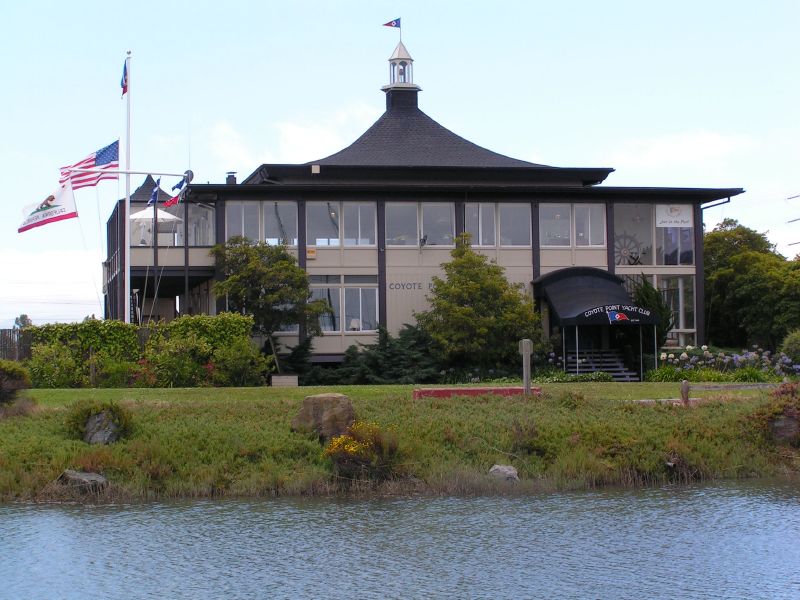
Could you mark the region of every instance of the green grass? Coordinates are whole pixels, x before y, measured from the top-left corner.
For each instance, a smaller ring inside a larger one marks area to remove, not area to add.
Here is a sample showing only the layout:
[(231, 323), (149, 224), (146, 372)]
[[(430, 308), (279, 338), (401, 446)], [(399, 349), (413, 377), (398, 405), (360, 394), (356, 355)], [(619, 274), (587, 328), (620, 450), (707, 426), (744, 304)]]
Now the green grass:
[[(358, 417), (396, 431), (402, 454), (400, 478), (382, 488), (394, 492), (483, 493), (499, 489), (485, 474), (494, 463), (513, 464), (523, 480), (516, 492), (612, 485), (638, 485), (699, 479), (771, 476), (785, 469), (786, 458), (756, 436), (747, 417), (767, 402), (767, 390), (694, 389), (691, 396), (706, 401), (692, 408), (657, 403), (643, 404), (630, 400), (678, 398), (677, 384), (627, 383), (545, 384), (543, 399), (485, 397), (411, 400), (413, 386), (341, 386), (334, 388), (255, 388), (31, 390), (38, 407), (31, 415), (0, 419), (0, 500), (52, 499), (52, 482), (66, 467), (101, 472), (110, 479), (114, 498), (140, 500), (175, 497), (241, 496), (338, 493), (342, 489), (316, 439), (289, 431), (304, 396), (325, 391), (339, 391), (351, 397)], [(67, 405), (79, 399), (114, 400), (129, 408), (134, 419), (129, 438), (108, 447), (91, 446), (69, 437), (65, 423)]]

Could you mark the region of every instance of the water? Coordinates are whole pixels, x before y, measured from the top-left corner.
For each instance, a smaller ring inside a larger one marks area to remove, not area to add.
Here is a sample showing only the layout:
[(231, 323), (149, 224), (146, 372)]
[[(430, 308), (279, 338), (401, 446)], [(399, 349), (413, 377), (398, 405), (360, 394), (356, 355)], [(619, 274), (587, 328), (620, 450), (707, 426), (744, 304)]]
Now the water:
[(518, 498), (422, 498), (361, 501), (321, 499), (279, 499), (244, 501), (204, 501), (117, 506), (68, 506), (0, 505), (0, 599), (169, 598), (677, 598), (800, 598), (800, 482), (737, 482), (694, 487), (570, 493)]

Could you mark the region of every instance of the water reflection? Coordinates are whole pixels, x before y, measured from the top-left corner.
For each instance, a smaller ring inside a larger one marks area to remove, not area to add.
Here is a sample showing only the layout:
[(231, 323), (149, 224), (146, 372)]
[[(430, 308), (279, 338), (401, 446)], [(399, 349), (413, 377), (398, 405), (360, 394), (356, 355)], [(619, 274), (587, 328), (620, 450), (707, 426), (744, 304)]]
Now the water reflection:
[(172, 503), (107, 507), (0, 505), (0, 598), (348, 598), (800, 598), (800, 485), (788, 483), (742, 482), (720, 485), (648, 490), (557, 494), (522, 498), (426, 498), (358, 501), (314, 499)]

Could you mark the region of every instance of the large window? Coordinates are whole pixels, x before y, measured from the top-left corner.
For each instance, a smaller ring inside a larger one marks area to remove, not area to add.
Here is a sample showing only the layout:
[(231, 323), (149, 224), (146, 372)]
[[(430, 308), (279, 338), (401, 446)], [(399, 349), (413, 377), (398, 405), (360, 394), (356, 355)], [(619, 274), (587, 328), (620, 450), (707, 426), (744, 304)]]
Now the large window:
[(326, 300), (332, 309), (332, 313), (320, 316), (320, 325), (323, 332), (331, 333), (344, 331), (357, 332), (377, 330), (378, 322), (378, 312), (377, 307), (378, 295), (376, 275), (310, 275), (312, 298)]
[(421, 238), (425, 245), (453, 245), (455, 233), (454, 212), (454, 203), (422, 203), (422, 234)]
[(296, 246), (298, 243), (297, 210), (297, 206), (295, 202), (283, 201), (267, 201), (263, 203), (263, 214), (264, 240), (267, 244), (274, 245), (282, 244), (288, 246)]
[(254, 202), (228, 201), (226, 205), (226, 240), (236, 236), (243, 236), (255, 241), (259, 240), (259, 202)]
[(681, 346), (694, 343), (695, 325), (694, 277), (690, 275), (670, 276), (658, 275), (658, 287), (667, 303), (671, 307), (674, 324), (670, 337)]
[(570, 204), (541, 204), (539, 208), (540, 230), (540, 246), (559, 247), (563, 246), (568, 247), (571, 245), (571, 208)]
[(419, 237), (417, 221), (417, 203), (387, 203), (385, 212), (386, 216), (386, 244), (398, 246), (417, 246), (419, 242)]
[(374, 202), (343, 202), (344, 246), (354, 246), (375, 245), (376, 235), (376, 206)]
[(338, 202), (309, 202), (306, 206), (306, 220), (307, 242), (309, 246), (340, 246), (340, 207)]
[(653, 204), (616, 204), (614, 208), (614, 247), (615, 265), (653, 265)]
[(529, 204), (506, 204), (502, 203), (498, 205), (500, 246), (530, 246), (531, 242), (531, 216)]
[(598, 204), (542, 203), (539, 208), (540, 224), (540, 246), (545, 247), (605, 247), (605, 205)]
[(476, 246), (494, 246), (496, 242), (495, 228), (495, 206), (492, 202), (487, 204), (481, 203), (465, 203), (465, 231), (471, 235), (472, 244)]

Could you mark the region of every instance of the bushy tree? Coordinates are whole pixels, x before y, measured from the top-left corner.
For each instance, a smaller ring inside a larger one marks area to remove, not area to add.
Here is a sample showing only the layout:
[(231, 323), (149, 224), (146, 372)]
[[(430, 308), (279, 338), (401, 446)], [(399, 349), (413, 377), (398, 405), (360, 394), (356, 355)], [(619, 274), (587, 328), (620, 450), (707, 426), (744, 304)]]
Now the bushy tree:
[(26, 327), (30, 327), (33, 324), (32, 321), (28, 315), (24, 313), (15, 318), (13, 329), (22, 329)]
[[(764, 234), (744, 226), (734, 219), (725, 219), (704, 236), (704, 270), (706, 289), (705, 306), (707, 337), (715, 346), (744, 347), (750, 343), (774, 344), (780, 329), (786, 330), (794, 317), (790, 315), (775, 315), (784, 292), (791, 293), (780, 281), (780, 277), (775, 275), (789, 265), (784, 257), (775, 252), (775, 247)], [(776, 317), (782, 322), (776, 329)]]
[(319, 316), (330, 309), (323, 300), (310, 301), (311, 295), (307, 273), (297, 265), (296, 258), (282, 245), (269, 245), (263, 242), (254, 242), (244, 237), (235, 236), (226, 243), (214, 246), (211, 251), (224, 278), (214, 284), (214, 293), (218, 296), (226, 296), (230, 310), (252, 315), (254, 319), (254, 329), (268, 337), (276, 360), (274, 333), (289, 326), (301, 324), (309, 335), (319, 335)]
[(522, 289), (507, 280), (501, 267), (471, 248), (469, 234), (463, 234), (457, 238), (451, 261), (442, 265), (444, 278), (434, 277), (429, 297), (430, 309), (416, 315), (420, 328), (433, 341), (432, 348), (439, 356), (441, 363), (456, 367), (501, 368), (519, 362), (518, 341), (523, 338), (533, 339), (538, 351), (545, 350), (539, 316), (535, 311), (532, 300)]

